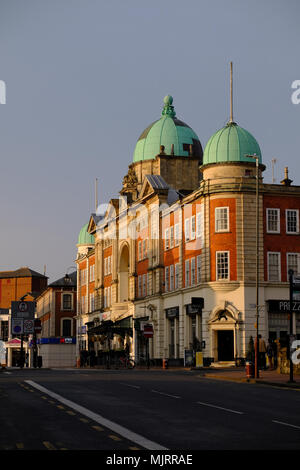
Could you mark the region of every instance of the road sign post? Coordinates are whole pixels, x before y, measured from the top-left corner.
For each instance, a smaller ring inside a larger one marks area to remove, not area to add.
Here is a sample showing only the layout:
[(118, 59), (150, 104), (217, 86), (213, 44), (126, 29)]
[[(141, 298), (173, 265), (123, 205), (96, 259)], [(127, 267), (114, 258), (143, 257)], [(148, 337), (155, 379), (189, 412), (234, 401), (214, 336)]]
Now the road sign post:
[(20, 369), (24, 367), (24, 334), (34, 333), (34, 322), (35, 302), (29, 301), (25, 301), (22, 300), (18, 301), (13, 301), (11, 304), (11, 330), (13, 335), (20, 335), (21, 337), (20, 365)]

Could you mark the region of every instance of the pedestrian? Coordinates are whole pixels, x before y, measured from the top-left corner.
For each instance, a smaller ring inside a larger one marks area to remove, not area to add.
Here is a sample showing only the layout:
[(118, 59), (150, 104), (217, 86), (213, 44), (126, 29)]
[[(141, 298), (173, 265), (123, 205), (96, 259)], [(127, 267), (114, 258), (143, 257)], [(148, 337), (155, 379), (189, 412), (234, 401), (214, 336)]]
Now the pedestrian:
[(259, 360), (260, 368), (264, 370), (266, 369), (266, 346), (265, 342), (262, 338), (260, 334), (259, 337)]
[(274, 366), (273, 365), (273, 348), (271, 340), (269, 338), (267, 346), (267, 355), (269, 363), (269, 369), (272, 370), (273, 370)]
[(274, 365), (274, 369), (277, 369), (278, 363), (278, 346), (279, 340), (276, 339), (276, 340), (272, 342), (273, 351)]

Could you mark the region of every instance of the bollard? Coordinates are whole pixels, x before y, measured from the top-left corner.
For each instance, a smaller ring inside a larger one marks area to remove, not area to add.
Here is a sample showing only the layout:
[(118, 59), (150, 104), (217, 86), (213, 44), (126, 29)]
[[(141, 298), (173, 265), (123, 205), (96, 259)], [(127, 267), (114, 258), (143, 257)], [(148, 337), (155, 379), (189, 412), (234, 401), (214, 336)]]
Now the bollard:
[(248, 361), (247, 363), (246, 361), (246, 366), (245, 371), (246, 369), (246, 374), (247, 378), (254, 378), (254, 366), (252, 362)]

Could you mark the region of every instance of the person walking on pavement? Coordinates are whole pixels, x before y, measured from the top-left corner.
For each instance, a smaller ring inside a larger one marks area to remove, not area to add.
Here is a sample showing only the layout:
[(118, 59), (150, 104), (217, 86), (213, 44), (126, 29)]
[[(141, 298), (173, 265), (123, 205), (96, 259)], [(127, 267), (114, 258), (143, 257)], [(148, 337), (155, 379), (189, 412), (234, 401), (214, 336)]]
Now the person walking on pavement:
[(273, 370), (274, 367), (273, 362), (273, 347), (271, 343), (271, 342), (270, 338), (268, 341), (267, 348), (267, 353), (269, 364), (269, 369), (272, 370)]
[(264, 370), (266, 369), (266, 346), (265, 342), (261, 337), (261, 335), (259, 335), (259, 356), (260, 368)]

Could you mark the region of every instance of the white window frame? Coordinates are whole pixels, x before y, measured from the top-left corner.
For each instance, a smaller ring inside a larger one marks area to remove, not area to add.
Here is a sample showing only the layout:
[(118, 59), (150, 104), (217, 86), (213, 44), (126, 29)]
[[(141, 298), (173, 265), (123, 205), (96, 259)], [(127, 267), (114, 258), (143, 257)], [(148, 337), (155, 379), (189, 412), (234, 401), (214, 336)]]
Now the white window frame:
[(288, 252), (286, 253), (286, 257), (287, 275), (287, 280), (289, 280), (289, 269), (291, 269), (291, 267), (289, 264), (289, 256), (296, 256), (297, 258), (297, 271), (293, 273), (296, 275), (299, 275), (300, 273), (300, 253), (296, 252)]
[(142, 297), (142, 277), (140, 274), (138, 277), (138, 296), (139, 298)]
[(143, 242), (143, 259), (146, 259), (147, 257), (147, 239), (144, 239)]
[[(66, 292), (66, 291), (61, 294), (61, 310), (64, 311), (72, 311), (73, 309), (73, 296), (72, 292)], [(64, 295), (70, 295), (71, 297), (71, 308), (64, 308)]]
[(185, 260), (185, 287), (189, 287), (190, 285), (190, 260)]
[(196, 259), (194, 256), (191, 260), (191, 286), (195, 285), (196, 281)]
[(196, 268), (197, 276), (197, 283), (200, 283), (201, 281), (201, 267), (202, 269), (201, 263), (202, 265), (201, 259), (201, 255), (198, 255), (197, 258), (197, 270)]
[(95, 296), (93, 291), (91, 294), (90, 292), (90, 312), (93, 312), (95, 309)]
[[(216, 233), (220, 233), (229, 232), (229, 208), (230, 207), (226, 206), (215, 207), (215, 231)], [(226, 228), (219, 228), (218, 225), (220, 222), (222, 226), (223, 224), (226, 219)], [(218, 213), (222, 214), (220, 213), (225, 212), (226, 214), (226, 218), (222, 217), (219, 217)]]
[[(267, 252), (267, 257), (268, 281), (271, 282), (281, 282), (281, 253), (279, 252)], [(278, 255), (278, 279), (270, 279), (270, 255)]]
[[(223, 250), (225, 251), (216, 251), (216, 280), (219, 281), (229, 281), (230, 279), (230, 252), (227, 250)], [(218, 259), (218, 255), (222, 255), (220, 254), (227, 254), (227, 268), (228, 276), (226, 277), (220, 277), (219, 274), (219, 268)]]
[[(278, 208), (266, 208), (266, 229), (267, 233), (280, 233), (280, 209)], [(278, 229), (274, 230), (269, 229), (269, 217), (270, 211), (276, 211), (277, 215), (277, 228)]]
[(145, 297), (146, 297), (147, 293), (147, 287), (146, 285), (147, 281), (146, 274), (143, 274), (142, 277), (142, 296)]
[[(286, 217), (286, 233), (289, 234), (299, 234), (299, 210), (297, 209), (286, 209), (285, 213)], [(296, 214), (296, 231), (289, 231), (288, 228), (288, 213), (291, 212), (295, 212)]]
[(196, 238), (196, 217), (194, 216), (193, 215), (190, 219), (190, 225), (191, 223), (190, 232), (190, 239), (193, 240)]
[(178, 223), (176, 223), (174, 227), (174, 246), (178, 246), (180, 243), (180, 224)]
[(165, 230), (165, 251), (169, 250), (170, 248), (169, 230), (169, 228)]
[(170, 291), (173, 291), (174, 289), (174, 265), (170, 265)]
[(201, 238), (202, 228), (202, 214), (201, 212), (197, 212), (196, 217), (196, 238)]
[(165, 292), (169, 292), (169, 266), (166, 266), (165, 269)]
[(185, 220), (185, 240), (186, 242), (190, 241), (190, 220), (191, 219), (187, 218)]
[(175, 290), (179, 288), (179, 263), (176, 263), (175, 265), (175, 269), (174, 286)]
[(174, 246), (174, 226), (171, 226), (170, 229), (170, 240), (169, 245), (171, 250)]

